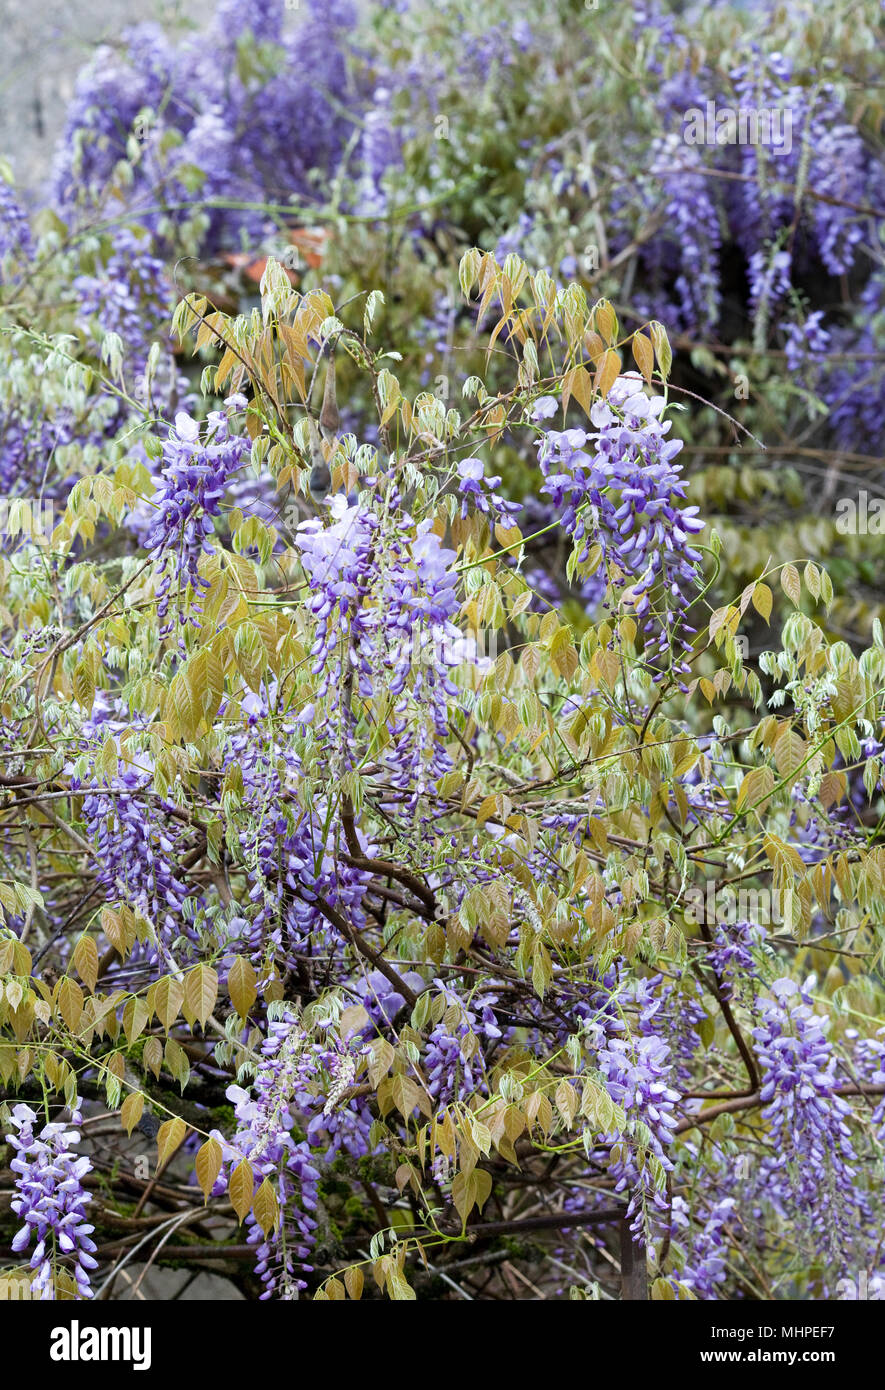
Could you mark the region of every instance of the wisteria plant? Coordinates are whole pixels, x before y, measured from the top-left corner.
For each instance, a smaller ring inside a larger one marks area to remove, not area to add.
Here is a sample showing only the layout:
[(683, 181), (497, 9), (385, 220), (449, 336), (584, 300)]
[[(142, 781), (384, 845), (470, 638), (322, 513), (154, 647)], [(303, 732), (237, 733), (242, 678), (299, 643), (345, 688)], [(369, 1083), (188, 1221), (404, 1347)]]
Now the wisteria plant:
[[(406, 389), (398, 368), (411, 343), (386, 337), (384, 294), (295, 287), (285, 265), (268, 258), (256, 307), (240, 315), (188, 292), (175, 309), (171, 337), (203, 358), (202, 385), (170, 412), (109, 392), (127, 418), (124, 445), (66, 487), (51, 532), (19, 535), (2, 559), (2, 821), (0, 1063), (11, 1166), (0, 1222), (7, 1266), (42, 1296), (89, 1297), (153, 1231), (157, 1259), (228, 1270), (254, 1298), (519, 1297), (523, 1289), (565, 1298), (822, 1298), (881, 1269), (885, 1056), (880, 978), (885, 875), (882, 845), (885, 642), (880, 624), (859, 652), (827, 628), (834, 587), (823, 564), (782, 553), (732, 593), (717, 532), (686, 495), (668, 331), (654, 318), (625, 333), (613, 305), (524, 262), (473, 248), (459, 262), (460, 295), (487, 347), (487, 370), (460, 377), (458, 404)], [(584, 600), (568, 606), (533, 580), (532, 546), (554, 528), (562, 539), (564, 582)], [(496, 460), (505, 447), (529, 459), (544, 515), (507, 497)], [(739, 640), (742, 624), (773, 622), (769, 647), (750, 664)], [(374, 410), (372, 428), (351, 432), (342, 381)]]

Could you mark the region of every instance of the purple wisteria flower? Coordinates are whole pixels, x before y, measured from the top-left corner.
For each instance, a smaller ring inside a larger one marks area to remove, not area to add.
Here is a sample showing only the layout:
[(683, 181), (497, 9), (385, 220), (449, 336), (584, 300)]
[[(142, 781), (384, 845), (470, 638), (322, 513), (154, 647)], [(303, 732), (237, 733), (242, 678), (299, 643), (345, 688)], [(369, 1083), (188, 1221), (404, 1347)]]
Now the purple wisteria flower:
[[(380, 1027), (392, 1024), (399, 1010), (403, 1008), (406, 1001), (381, 971), (372, 971), (356, 983), (355, 989), (372, 1021)], [(424, 987), (424, 980), (417, 972), (409, 970), (403, 973), (402, 978), (413, 990), (421, 991)]]
[[(19, 257), (30, 258), (33, 253), (33, 243), (28, 216), (11, 187), (0, 176), (0, 263), (10, 254)], [(3, 277), (0, 273), (0, 284)]]
[(685, 1260), (678, 1272), (677, 1279), (700, 1300), (716, 1300), (718, 1287), (725, 1281), (728, 1250), (728, 1225), (734, 1220), (737, 1203), (732, 1195), (715, 1199), (699, 1230), (692, 1227), (688, 1205), (683, 1197), (675, 1195), (672, 1202), (670, 1221), (671, 1228), (687, 1248)]
[[(444, 547), (429, 520), (417, 524), (403, 511), (395, 488), (385, 499), (351, 504), (339, 493), (330, 502), (331, 525), (313, 518), (299, 525), (296, 540), (311, 591), (310, 607), (316, 621), (316, 634), (311, 649), (314, 674), (321, 676), (317, 696), (329, 696), (329, 709), (338, 711), (341, 731), (354, 725), (353, 711), (340, 697), (348, 682), (356, 695), (370, 700), (385, 690), (395, 701), (387, 721), (391, 739), (383, 755), (393, 784), (409, 791), (411, 806), (451, 765), (444, 744), (449, 735), (448, 697), (458, 694), (447, 672), (462, 659), (463, 636), (452, 620), (458, 608), (454, 552)], [(376, 507), (386, 512), (388, 524), (383, 528)], [(338, 741), (343, 756), (347, 751), (343, 731)]]
[(38, 1271), (31, 1288), (44, 1300), (56, 1297), (54, 1277), (56, 1268), (69, 1260), (80, 1297), (90, 1298), (90, 1271), (98, 1266), (92, 1253), (96, 1247), (90, 1236), (95, 1227), (84, 1218), (91, 1195), (83, 1188), (83, 1178), (93, 1168), (89, 1158), (71, 1151), (80, 1140), (78, 1101), (71, 1103), (71, 1123), (47, 1123), (35, 1134), (36, 1113), (24, 1103), (13, 1107), (11, 1122), (15, 1133), (6, 1133), (6, 1141), (16, 1152), (10, 1166), (16, 1176), (16, 1194), (10, 1206), (23, 1223), (11, 1242), (15, 1253), (26, 1252), (35, 1236), (37, 1242), (31, 1254), (30, 1268)]
[(100, 334), (115, 332), (119, 335), (136, 370), (142, 370), (148, 354), (152, 334), (156, 333), (167, 316), (171, 298), (169, 281), (163, 261), (153, 254), (148, 239), (136, 236), (131, 230), (123, 229), (116, 234), (112, 251), (105, 265), (98, 266), (94, 273), (77, 276), (72, 285), (79, 302), (80, 313), (84, 319), (95, 318)]
[[(184, 929), (183, 906), (191, 891), (175, 869), (181, 854), (182, 832), (171, 817), (172, 807), (149, 797), (150, 775), (130, 769), (122, 772), (110, 783), (98, 776), (93, 784), (83, 788), (83, 817), (97, 852), (100, 867), (97, 877), (110, 902), (125, 901), (144, 915), (167, 941), (175, 939)], [(80, 779), (74, 774), (71, 785), (80, 789)]]
[(847, 354), (844, 362), (837, 362), (827, 374), (820, 392), (831, 410), (830, 422), (841, 448), (877, 454), (885, 426), (885, 393), (881, 369), (871, 368), (871, 362), (878, 359), (885, 348), (885, 272), (877, 268), (860, 294), (854, 326), (833, 331), (833, 345), (837, 352)]
[(830, 342), (831, 334), (822, 327), (823, 311), (815, 311), (807, 316), (803, 324), (787, 323), (783, 325), (786, 336), (785, 346), (787, 366), (791, 372), (797, 373), (806, 368), (812, 360), (824, 356)]
[(580, 1008), (585, 1046), (595, 1053), (596, 1069), (611, 1100), (624, 1111), (621, 1125), (595, 1137), (593, 1143), (610, 1148), (610, 1172), (615, 1180), (614, 1192), (630, 1194), (627, 1211), (635, 1235), (644, 1240), (651, 1205), (659, 1215), (669, 1210), (663, 1191), (665, 1174), (674, 1168), (670, 1152), (673, 1142), (679, 1093), (673, 1088), (674, 1058), (669, 1044), (663, 1036), (659, 1016), (666, 1002), (661, 976), (627, 983), (620, 967), (611, 967)]
[[(156, 23), (141, 23), (127, 30), (119, 47), (100, 46), (78, 77), (55, 167), (55, 196), (64, 212), (78, 204), (102, 207), (115, 198), (114, 178), (120, 160), (129, 160), (130, 199), (149, 203), (142, 223), (167, 236), (170, 224), (185, 220), (203, 200), (221, 204), (205, 211), (205, 246), (238, 245), (244, 233), (252, 242), (274, 228), (262, 204), (316, 195), (316, 170), (330, 177), (341, 168), (352, 148), (354, 101), (347, 63), (355, 14), (347, 0), (304, 0), (303, 5), (263, 0), (248, 6), (221, 0), (209, 30), (176, 45)], [(379, 166), (386, 125), (370, 133), (369, 153), (373, 167)], [(161, 184), (173, 192), (164, 214), (153, 208), (155, 188)], [(284, 23), (286, 9), (300, 11), (291, 32)], [(224, 203), (253, 203), (255, 208), (225, 207)]]
[(772, 999), (759, 1001), (763, 1022), (753, 1030), (758, 1061), (762, 1070), (763, 1115), (770, 1127), (776, 1158), (770, 1161), (773, 1170), (787, 1169), (796, 1210), (820, 1229), (820, 1244), (837, 1256), (850, 1239), (856, 1158), (847, 1121), (851, 1109), (837, 1093), (837, 1060), (826, 1034), (824, 1020), (814, 1013), (811, 1001), (794, 981), (783, 977), (771, 985)]
[[(199, 560), (215, 551), (209, 540), (230, 478), (247, 460), (251, 446), (248, 437), (231, 434), (230, 415), (246, 406), (242, 396), (231, 396), (225, 403), (230, 413), (219, 411), (210, 412), (204, 429), (187, 413), (180, 411), (163, 449), (162, 481), (153, 499), (156, 512), (146, 540), (146, 548), (154, 552), (165, 572), (159, 590), (158, 614), (163, 618), (168, 611), (170, 590), (174, 577), (181, 588), (197, 596), (208, 587), (198, 572)], [(197, 618), (190, 616), (192, 626), (199, 626)], [(187, 620), (180, 609), (179, 620), (182, 624)]]
[(559, 407), (559, 402), (553, 396), (545, 396), (538, 399), (534, 404), (531, 414), (531, 419), (538, 422), (553, 418), (556, 414)]
[(791, 252), (784, 250), (757, 250), (751, 255), (749, 263), (750, 291), (750, 302), (753, 308), (758, 308), (764, 304), (769, 310), (780, 303), (789, 292), (791, 287), (792, 259)]
[[(317, 694), (320, 698), (329, 690), (335, 692), (341, 673), (341, 658), (335, 651), (342, 635), (349, 635), (354, 653), (360, 653), (360, 639), (370, 631), (371, 617), (361, 611), (362, 602), (371, 587), (378, 520), (372, 511), (358, 504), (349, 505), (343, 494), (335, 494), (330, 503), (331, 524), (324, 526), (321, 518), (310, 518), (298, 527), (296, 542), (312, 593), (311, 607), (317, 626), (311, 652), (314, 674), (323, 676)], [(355, 661), (362, 691), (371, 694), (370, 663), (362, 656)]]
[(659, 237), (649, 254), (673, 263), (675, 301), (672, 312), (666, 313), (667, 322), (675, 329), (704, 332), (713, 329), (719, 321), (721, 300), (719, 255), (721, 238), (718, 210), (705, 173), (702, 155), (697, 147), (689, 146), (678, 136), (671, 134), (657, 141), (653, 149), (650, 172), (666, 199), (666, 215), (663, 248)]
[(635, 1234), (642, 1235), (646, 1201), (663, 1209), (665, 1201), (647, 1157), (651, 1155), (660, 1165), (659, 1171), (666, 1172), (673, 1167), (668, 1151), (673, 1142), (676, 1118), (673, 1108), (680, 1096), (669, 1084), (672, 1065), (669, 1046), (661, 1037), (650, 1034), (642, 1037), (612, 1037), (598, 1054), (597, 1061), (611, 1099), (624, 1110), (627, 1122), (623, 1136), (609, 1136), (614, 1147), (611, 1170), (615, 1180), (615, 1192), (630, 1191), (628, 1211)]
[(854, 127), (844, 123), (830, 124), (836, 115), (837, 108), (831, 103), (829, 108), (815, 124), (813, 143), (814, 154), (810, 180), (815, 192), (834, 201), (816, 199), (814, 205), (814, 226), (819, 257), (832, 276), (847, 274), (854, 266), (857, 248), (864, 242), (863, 220), (857, 209), (843, 205), (856, 200), (866, 185), (868, 159), (862, 138)]
[[(447, 1015), (429, 1034), (425, 1055), (428, 1092), (439, 1105), (475, 1093), (485, 1094), (488, 1090), (483, 1078), (483, 1053), (475, 1044), (479, 1037), (493, 1043), (502, 1037), (493, 1008), (498, 998), (494, 995), (483, 995), (474, 1008), (468, 1007), (455, 991), (436, 978), (434, 985), (447, 1004)], [(448, 1014), (449, 1009), (458, 1012), (454, 1022)]]
[(316, 949), (343, 949), (344, 942), (335, 939), (316, 905), (319, 897), (344, 912), (358, 929), (364, 924), (362, 901), (367, 875), (336, 857), (325, 820), (325, 805), (316, 804), (312, 815), (289, 813), (285, 803), (287, 792), (303, 778), (302, 763), (292, 744), (295, 736), (303, 737), (304, 728), (295, 721), (272, 725), (267, 704), (262, 703), (257, 712), (250, 714), (247, 729), (231, 738), (225, 749), (225, 762), (239, 768), (247, 811), (237, 836), (248, 885), (248, 909), (251, 919), (243, 925), (242, 938), (258, 964), (272, 948), (296, 970), (296, 961), (288, 953), (306, 949), (311, 941)]
[(227, 1098), (234, 1102), (238, 1128), (231, 1144), (218, 1132), (213, 1135), (222, 1145), (225, 1162), (234, 1166), (243, 1158), (248, 1159), (258, 1185), (267, 1177), (274, 1185), (282, 1214), (278, 1228), (265, 1235), (251, 1212), (247, 1218), (247, 1243), (256, 1247), (256, 1269), (265, 1287), (261, 1298), (296, 1299), (306, 1283), (299, 1274), (310, 1270), (308, 1261), (316, 1229), (317, 1187), (321, 1175), (313, 1164), (308, 1143), (295, 1140), (291, 1133), (295, 1122), (290, 1108), (299, 1078), (299, 1064), (304, 1035), (291, 1018), (270, 1025), (251, 1094), (236, 1084), (227, 1089)]
[(759, 976), (753, 954), (753, 948), (758, 946), (764, 936), (763, 927), (744, 921), (739, 921), (732, 924), (716, 924), (714, 939), (706, 954), (706, 958), (720, 981), (723, 999), (731, 999), (736, 982), (747, 983), (754, 981)]
[[(346, 1099), (346, 1093), (354, 1078), (358, 1058), (369, 1050), (359, 1036), (343, 1042), (331, 1036), (329, 1043), (315, 1041), (289, 1009), (270, 1022), (251, 1091), (235, 1084), (227, 1089), (227, 1097), (233, 1102), (239, 1126), (232, 1142), (215, 1133), (222, 1146), (225, 1162), (233, 1165), (247, 1157), (258, 1184), (268, 1177), (274, 1185), (281, 1211), (279, 1226), (265, 1235), (251, 1212), (247, 1219), (247, 1242), (256, 1247), (256, 1270), (265, 1286), (262, 1298), (296, 1299), (306, 1284), (301, 1275), (310, 1271), (308, 1261), (315, 1237), (320, 1176), (312, 1151), (324, 1138), (329, 1141), (326, 1162), (341, 1148), (356, 1158), (368, 1154), (371, 1116), (363, 1098)], [(297, 1119), (306, 1120), (307, 1139), (297, 1141), (292, 1134)]]
[(360, 144), (360, 161), (361, 169), (360, 192), (356, 210), (361, 214), (384, 216), (387, 210), (388, 198), (383, 185), (386, 171), (398, 162), (401, 141), (392, 124), (391, 93), (388, 88), (381, 86), (375, 90), (371, 103), (363, 119), (363, 132)]
[(470, 457), (459, 461), (456, 467), (458, 479), (458, 490), (462, 497), (461, 518), (467, 517), (470, 501), (478, 512), (488, 516), (493, 521), (499, 520), (506, 523), (508, 517), (513, 516), (521, 510), (521, 506), (500, 496), (497, 491), (503, 481), (500, 476), (487, 477), (482, 459)]
[[(605, 562), (615, 565), (628, 580), (638, 618), (647, 618), (651, 611), (653, 589), (661, 585), (660, 603), (675, 618), (681, 617), (702, 556), (692, 545), (692, 537), (704, 528), (696, 506), (684, 506), (685, 485), (674, 459), (683, 446), (680, 440), (667, 440), (671, 422), (662, 420), (665, 398), (647, 395), (637, 374), (627, 373), (613, 384), (607, 399), (591, 406), (591, 432), (580, 428), (546, 432), (538, 448), (543, 481), (542, 488), (560, 511), (560, 523), (579, 546), (578, 561), (587, 560), (592, 542), (599, 542)], [(658, 634), (658, 650), (663, 655), (674, 632), (666, 623)], [(682, 634), (694, 633), (680, 618)]]

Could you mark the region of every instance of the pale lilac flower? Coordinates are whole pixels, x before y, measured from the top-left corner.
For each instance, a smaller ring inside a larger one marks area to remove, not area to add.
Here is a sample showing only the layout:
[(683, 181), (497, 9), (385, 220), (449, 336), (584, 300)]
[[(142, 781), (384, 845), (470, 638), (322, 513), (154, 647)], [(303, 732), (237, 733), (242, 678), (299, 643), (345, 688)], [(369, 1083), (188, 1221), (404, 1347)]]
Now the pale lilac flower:
[(92, 1254), (96, 1247), (90, 1236), (95, 1228), (85, 1218), (85, 1209), (92, 1197), (83, 1187), (83, 1178), (93, 1168), (89, 1158), (71, 1152), (79, 1140), (80, 1117), (75, 1099), (70, 1125), (58, 1122), (44, 1124), (37, 1136), (34, 1130), (37, 1114), (28, 1106), (20, 1103), (13, 1108), (11, 1120), (14, 1132), (6, 1135), (6, 1141), (16, 1152), (10, 1166), (16, 1177), (16, 1194), (11, 1203), (12, 1209), (23, 1223), (11, 1242), (15, 1253), (27, 1251), (35, 1237), (36, 1243), (30, 1257), (30, 1268), (38, 1271), (31, 1288), (44, 1300), (56, 1297), (54, 1277), (57, 1267), (70, 1265), (80, 1297), (90, 1297), (90, 1271), (98, 1266)]

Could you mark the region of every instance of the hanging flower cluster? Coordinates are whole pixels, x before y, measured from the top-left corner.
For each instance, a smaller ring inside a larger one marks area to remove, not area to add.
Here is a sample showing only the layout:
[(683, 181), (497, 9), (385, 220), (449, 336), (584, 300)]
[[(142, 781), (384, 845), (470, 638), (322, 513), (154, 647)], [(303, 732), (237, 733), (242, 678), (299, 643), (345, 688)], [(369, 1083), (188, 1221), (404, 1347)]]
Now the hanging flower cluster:
[(456, 467), (459, 493), (462, 499), (461, 518), (467, 517), (471, 504), (476, 511), (488, 516), (492, 522), (507, 524), (508, 518), (515, 517), (522, 509), (520, 505), (501, 496), (499, 490), (503, 481), (500, 476), (487, 476), (482, 459), (474, 457), (468, 457), (459, 461)]
[(145, 543), (164, 572), (159, 591), (161, 616), (167, 616), (173, 583), (177, 584), (179, 595), (179, 622), (199, 627), (196, 603), (188, 616), (183, 609), (183, 592), (198, 597), (208, 586), (199, 573), (199, 560), (215, 551), (209, 540), (229, 481), (249, 457), (250, 439), (231, 433), (231, 414), (245, 407), (245, 398), (233, 395), (225, 403), (227, 411), (211, 411), (204, 427), (186, 413), (180, 411), (163, 449), (162, 481), (151, 502), (156, 511)]
[(729, 1225), (734, 1219), (737, 1203), (734, 1197), (726, 1196), (714, 1201), (700, 1229), (693, 1230), (688, 1205), (683, 1197), (677, 1195), (673, 1198), (670, 1216), (671, 1231), (687, 1246), (686, 1258), (673, 1282), (689, 1289), (697, 1299), (716, 1300), (719, 1288), (725, 1282), (729, 1243)]
[[(310, 1271), (309, 1259), (317, 1226), (318, 1186), (321, 1177), (314, 1152), (323, 1135), (332, 1140), (325, 1159), (328, 1163), (342, 1146), (356, 1158), (369, 1152), (368, 1133), (370, 1123), (363, 1104), (347, 1100), (346, 1093), (353, 1081), (358, 1057), (367, 1050), (357, 1039), (349, 1047), (333, 1040), (316, 1042), (289, 1009), (278, 1018), (269, 1021), (256, 1074), (249, 1092), (239, 1086), (228, 1087), (227, 1098), (234, 1102), (238, 1128), (231, 1143), (219, 1136), (227, 1163), (248, 1159), (257, 1184), (272, 1182), (280, 1217), (273, 1229), (262, 1230), (254, 1212), (247, 1218), (248, 1243), (256, 1246), (256, 1271), (265, 1286), (264, 1298), (294, 1299), (305, 1286), (302, 1275)], [(296, 1140), (292, 1134), (297, 1118), (309, 1118), (306, 1140)]]
[[(548, 430), (539, 442), (539, 460), (544, 481), (540, 487), (556, 507), (561, 525), (573, 538), (580, 562), (587, 559), (593, 542), (601, 546), (604, 562), (626, 576), (635, 610), (650, 633), (654, 626), (652, 602), (659, 587), (658, 603), (668, 619), (657, 626), (657, 652), (663, 654), (676, 628), (685, 638), (693, 633), (683, 616), (701, 557), (691, 540), (704, 527), (696, 506), (684, 506), (685, 483), (674, 460), (683, 442), (666, 439), (672, 423), (663, 419), (664, 397), (646, 395), (639, 377), (629, 373), (616, 380), (606, 399), (591, 406), (591, 431), (573, 427), (561, 432)], [(549, 418), (553, 398), (543, 398), (535, 408), (535, 418)]]
[(483, 1093), (486, 1088), (481, 1076), (478, 1040), (482, 1038), (493, 1044), (503, 1036), (492, 1006), (498, 1001), (495, 995), (484, 995), (476, 1008), (466, 1007), (456, 992), (437, 979), (433, 983), (440, 996), (446, 1001), (447, 1009), (452, 1011), (452, 1017), (446, 1016), (430, 1032), (425, 1053), (429, 1094), (442, 1104), (465, 1095)]
[[(597, 1061), (611, 1099), (624, 1110), (627, 1121), (623, 1137), (612, 1135), (612, 1173), (615, 1178), (615, 1192), (630, 1192), (628, 1211), (635, 1232), (641, 1236), (646, 1216), (644, 1207), (647, 1200), (663, 1209), (665, 1202), (658, 1177), (673, 1167), (667, 1151), (673, 1141), (674, 1107), (681, 1097), (670, 1085), (671, 1062), (669, 1046), (661, 1037), (649, 1036), (637, 1038), (610, 1038), (598, 1055)], [(648, 1154), (658, 1161), (657, 1173), (648, 1160)]]
[(264, 1043), (265, 1055), (250, 1094), (238, 1086), (228, 1087), (227, 1096), (234, 1104), (238, 1126), (232, 1144), (216, 1133), (231, 1166), (247, 1158), (259, 1187), (266, 1180), (272, 1185), (280, 1215), (277, 1226), (264, 1232), (253, 1212), (247, 1218), (247, 1243), (256, 1247), (256, 1271), (265, 1287), (261, 1299), (294, 1300), (306, 1285), (302, 1275), (310, 1271), (309, 1260), (316, 1228), (317, 1188), (321, 1176), (313, 1162), (309, 1143), (294, 1140), (291, 1133), (294, 1121), (288, 1109), (289, 1098), (286, 1050), (280, 1036), (272, 1033)]
[(150, 779), (143, 773), (132, 770), (121, 772), (110, 785), (100, 780), (84, 789), (82, 814), (100, 862), (99, 880), (109, 902), (121, 901), (141, 912), (168, 943), (184, 931), (183, 907), (191, 891), (177, 870), (177, 861), (183, 843), (181, 829), (171, 817), (175, 808), (148, 799), (145, 793)]
[[(324, 825), (323, 807), (317, 806), (308, 814), (299, 806), (295, 792), (304, 770), (293, 744), (303, 733), (303, 724), (288, 719), (270, 735), (270, 710), (264, 702), (256, 702), (259, 710), (250, 716), (250, 732), (232, 737), (225, 752), (229, 767), (236, 768), (241, 784), (244, 813), (238, 835), (240, 857), (249, 885), (250, 919), (242, 919), (242, 940), (259, 961), (275, 950), (284, 961), (311, 944), (319, 951), (336, 947), (320, 909), (320, 900), (347, 912), (349, 920), (362, 924), (362, 902), (367, 875), (334, 855), (335, 837)], [(259, 734), (262, 725), (266, 743)]]
[[(763, 1071), (761, 1097), (765, 1107), (762, 1114), (771, 1127), (777, 1158), (768, 1161), (772, 1170), (786, 1169), (794, 1202), (809, 1221), (819, 1222), (823, 1211), (823, 1243), (834, 1254), (840, 1253), (850, 1237), (852, 1199), (857, 1160), (848, 1123), (849, 1106), (837, 1093), (837, 1059), (827, 1038), (823, 1019), (815, 1014), (811, 1001), (794, 981), (784, 977), (771, 985), (771, 1000), (760, 1000), (761, 1024), (753, 1030), (758, 1060)], [(829, 1197), (821, 1210), (821, 1193)]]
[(16, 1253), (27, 1251), (36, 1238), (30, 1258), (30, 1269), (38, 1271), (32, 1282), (32, 1293), (49, 1300), (57, 1296), (55, 1278), (58, 1267), (70, 1268), (80, 1297), (89, 1298), (91, 1273), (98, 1265), (92, 1253), (97, 1248), (90, 1237), (95, 1227), (86, 1218), (86, 1208), (91, 1199), (82, 1182), (93, 1167), (88, 1157), (73, 1152), (80, 1139), (78, 1101), (71, 1102), (71, 1123), (48, 1122), (35, 1132), (37, 1115), (27, 1104), (14, 1105), (11, 1116), (13, 1131), (4, 1137), (16, 1153), (10, 1165), (16, 1176), (16, 1195), (10, 1205), (22, 1223), (11, 1244)]
[(416, 524), (401, 508), (395, 488), (382, 501), (349, 503), (340, 493), (331, 500), (329, 526), (314, 518), (299, 525), (296, 541), (311, 589), (310, 607), (317, 624), (311, 652), (314, 674), (321, 677), (317, 696), (329, 696), (331, 708), (342, 711), (342, 729), (350, 728), (352, 712), (340, 702), (347, 685), (364, 700), (384, 695), (393, 702), (387, 719), (391, 742), (384, 758), (394, 784), (409, 789), (412, 805), (450, 765), (443, 745), (448, 735), (447, 698), (456, 693), (447, 671), (460, 660), (461, 632), (452, 622), (458, 606), (452, 562), (456, 554), (444, 546), (428, 520)]

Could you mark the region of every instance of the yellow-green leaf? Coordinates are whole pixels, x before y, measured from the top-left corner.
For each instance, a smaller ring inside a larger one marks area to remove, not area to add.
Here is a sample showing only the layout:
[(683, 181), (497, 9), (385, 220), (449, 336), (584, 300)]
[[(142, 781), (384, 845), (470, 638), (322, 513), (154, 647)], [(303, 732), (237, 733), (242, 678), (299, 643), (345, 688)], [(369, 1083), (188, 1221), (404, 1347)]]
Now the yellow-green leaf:
[(229, 1183), (229, 1195), (239, 1221), (242, 1222), (251, 1209), (252, 1205), (254, 1186), (254, 1176), (249, 1160), (243, 1159), (233, 1171)]
[(632, 344), (632, 350), (634, 358), (646, 382), (650, 385), (654, 363), (654, 349), (648, 337), (644, 333), (638, 332), (633, 335)]
[(222, 1149), (218, 1141), (210, 1137), (201, 1147), (196, 1156), (195, 1163), (195, 1171), (199, 1185), (207, 1200), (220, 1172), (222, 1163)]
[(123, 1010), (123, 1029), (130, 1047), (144, 1030), (149, 1017), (149, 1013), (145, 1001), (140, 998), (132, 996), (127, 1002)]
[(792, 783), (807, 754), (807, 747), (804, 740), (794, 729), (784, 729), (777, 739), (774, 746), (774, 756), (776, 765), (781, 777)]
[(743, 810), (745, 806), (751, 807), (758, 806), (759, 810), (764, 810), (774, 786), (774, 776), (770, 767), (766, 765), (752, 770), (744, 778), (739, 789), (737, 799), (737, 810)]
[(199, 964), (189, 971), (185, 980), (184, 1001), (191, 1013), (203, 1027), (215, 1007), (218, 991), (218, 979), (216, 971), (207, 965)]
[(178, 1016), (184, 997), (184, 986), (178, 981), (166, 975), (157, 984), (154, 996), (154, 1009), (159, 1020), (167, 1032), (172, 1026)]
[(607, 396), (612, 386), (617, 379), (621, 372), (621, 358), (615, 349), (609, 348), (604, 355), (597, 370), (595, 381), (596, 390), (603, 399)]
[(133, 1130), (140, 1120), (143, 1110), (144, 1098), (141, 1092), (133, 1092), (126, 1097), (121, 1107), (120, 1116), (122, 1125), (130, 1136)]
[(801, 583), (798, 571), (793, 564), (786, 564), (781, 571), (781, 583), (784, 590), (787, 595), (798, 608), (801, 592)]
[(768, 624), (772, 609), (772, 591), (766, 583), (758, 582), (752, 592), (752, 602), (757, 611)]
[(257, 975), (250, 961), (243, 957), (237, 957), (231, 967), (228, 977), (228, 991), (231, 1001), (239, 1016), (245, 1019), (257, 997)]
[(452, 1199), (464, 1226), (473, 1207), (478, 1206), (480, 1211), (491, 1191), (492, 1183), (490, 1175), (474, 1167), (469, 1173), (459, 1172), (452, 1183)]
[(79, 986), (70, 977), (66, 976), (59, 983), (57, 991), (56, 1003), (59, 1015), (71, 1031), (75, 1031), (82, 1017), (84, 1004), (83, 994)]
[(256, 1192), (252, 1205), (253, 1214), (265, 1237), (275, 1229), (279, 1221), (280, 1211), (276, 1194), (268, 1178), (265, 1178)]
[(71, 961), (80, 977), (90, 990), (94, 992), (98, 981), (99, 963), (98, 951), (94, 937), (84, 933), (78, 940), (72, 953)]
[(186, 1136), (187, 1127), (184, 1121), (179, 1117), (174, 1117), (161, 1125), (157, 1135), (157, 1146), (158, 1150), (157, 1171), (161, 1170), (178, 1149)]
[(155, 1077), (159, 1078), (163, 1057), (163, 1046), (158, 1037), (152, 1036), (145, 1041), (143, 1053), (143, 1063), (152, 1072)]

